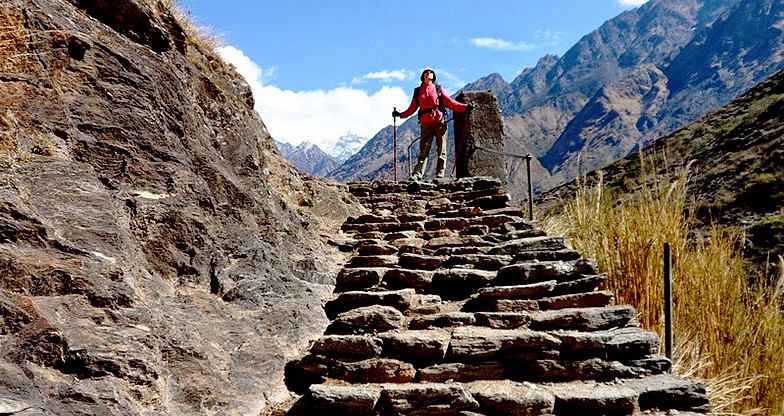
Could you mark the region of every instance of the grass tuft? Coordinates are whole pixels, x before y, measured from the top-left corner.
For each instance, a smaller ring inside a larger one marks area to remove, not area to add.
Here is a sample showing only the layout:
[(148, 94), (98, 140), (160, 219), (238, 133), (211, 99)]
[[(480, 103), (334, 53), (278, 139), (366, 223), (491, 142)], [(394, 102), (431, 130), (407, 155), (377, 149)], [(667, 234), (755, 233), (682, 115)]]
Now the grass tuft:
[(701, 236), (694, 232), (688, 216), (687, 169), (654, 180), (640, 179), (640, 185), (631, 196), (613, 197), (600, 181), (594, 185), (581, 184), (574, 199), (566, 202), (561, 211), (544, 219), (543, 226), (549, 233), (569, 236), (575, 249), (597, 259), (601, 270), (610, 274), (605, 288), (614, 291), (619, 302), (633, 305), (641, 314), (640, 320), (644, 327), (663, 335), (663, 243), (670, 242), (673, 255), (673, 313), (675, 345), (674, 370), (680, 375), (705, 379), (716, 415), (784, 415), (784, 260), (780, 261), (782, 269), (781, 277), (772, 285), (749, 283), (767, 281), (751, 275), (752, 266), (741, 256), (744, 237), (741, 231), (714, 226), (707, 235)]

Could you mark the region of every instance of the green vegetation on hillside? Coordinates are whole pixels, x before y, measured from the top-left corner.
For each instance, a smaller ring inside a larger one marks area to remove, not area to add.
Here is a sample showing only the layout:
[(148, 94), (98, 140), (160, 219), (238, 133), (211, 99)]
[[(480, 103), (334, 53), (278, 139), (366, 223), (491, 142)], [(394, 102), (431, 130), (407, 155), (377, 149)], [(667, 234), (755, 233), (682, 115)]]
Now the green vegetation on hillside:
[[(674, 369), (679, 375), (699, 377), (706, 380), (715, 414), (784, 415), (784, 271), (773, 285), (753, 276), (751, 266), (742, 256), (743, 233), (735, 229), (713, 227), (707, 236), (695, 236), (687, 214), (688, 203), (686, 171), (656, 180), (640, 180), (644, 185), (635, 192), (620, 198), (610, 195), (601, 180), (591, 186), (579, 185), (575, 198), (565, 203), (560, 212), (544, 220), (544, 226), (550, 233), (569, 235), (574, 248), (598, 260), (601, 270), (610, 274), (606, 286), (616, 294), (619, 303), (630, 303), (638, 309), (643, 326), (664, 336), (663, 297), (663, 243), (670, 242), (673, 255), (674, 329), (675, 343)], [(784, 259), (778, 258), (783, 270)]]

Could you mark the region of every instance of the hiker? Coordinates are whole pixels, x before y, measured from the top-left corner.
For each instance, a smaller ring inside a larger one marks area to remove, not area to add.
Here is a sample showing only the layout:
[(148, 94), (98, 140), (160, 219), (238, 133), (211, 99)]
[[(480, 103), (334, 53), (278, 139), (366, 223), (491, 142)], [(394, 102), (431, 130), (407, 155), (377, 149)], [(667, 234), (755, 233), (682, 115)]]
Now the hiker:
[(436, 75), (433, 69), (428, 67), (424, 69), (420, 77), (421, 85), (415, 88), (409, 108), (402, 112), (392, 111), (392, 117), (408, 118), (419, 108), (418, 115), (420, 126), (420, 137), (418, 161), (409, 179), (417, 181), (423, 178), (427, 165), (433, 137), (436, 138), (438, 157), (436, 172), (436, 178), (444, 178), (447, 156), (446, 140), (447, 136), (447, 125), (446, 108), (459, 112), (470, 112), (474, 107), (473, 103), (464, 104), (456, 101), (443, 92), (441, 86), (436, 83)]

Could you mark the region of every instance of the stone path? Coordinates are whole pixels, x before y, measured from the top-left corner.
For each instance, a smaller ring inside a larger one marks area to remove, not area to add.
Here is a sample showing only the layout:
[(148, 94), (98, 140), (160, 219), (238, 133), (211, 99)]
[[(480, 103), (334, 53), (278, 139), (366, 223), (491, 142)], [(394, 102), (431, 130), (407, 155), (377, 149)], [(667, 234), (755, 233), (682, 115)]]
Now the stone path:
[(334, 297), (323, 307), (332, 323), (305, 356), (288, 364), (286, 374), (288, 388), (302, 395), (287, 414), (292, 415), (601, 415), (666, 414), (673, 408), (680, 416), (710, 411), (703, 383), (669, 375), (670, 360), (658, 354), (659, 336), (639, 328), (634, 307), (615, 304), (613, 293), (596, 289), (607, 276), (598, 271), (596, 262), (571, 249), (564, 237), (547, 236), (517, 208), (508, 206), (508, 197), (499, 180), (483, 177), (431, 182), (382, 182), (350, 184), (350, 190), (372, 213), (348, 219), (342, 228), (347, 238), (337, 243), (355, 254), (338, 276)]

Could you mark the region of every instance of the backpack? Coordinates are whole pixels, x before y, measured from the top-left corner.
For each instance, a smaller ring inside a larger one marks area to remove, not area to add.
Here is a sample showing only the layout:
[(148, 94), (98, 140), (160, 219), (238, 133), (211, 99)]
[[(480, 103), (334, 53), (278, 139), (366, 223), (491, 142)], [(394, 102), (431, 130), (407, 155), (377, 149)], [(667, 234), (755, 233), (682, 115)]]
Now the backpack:
[[(446, 108), (442, 100), (442, 90), (440, 84), (435, 84), (436, 86), (438, 101), (438, 108), (442, 113), (442, 114), (446, 115)], [(414, 97), (418, 108), (419, 106), (419, 98), (420, 88), (419, 86), (414, 89)]]

